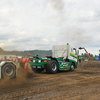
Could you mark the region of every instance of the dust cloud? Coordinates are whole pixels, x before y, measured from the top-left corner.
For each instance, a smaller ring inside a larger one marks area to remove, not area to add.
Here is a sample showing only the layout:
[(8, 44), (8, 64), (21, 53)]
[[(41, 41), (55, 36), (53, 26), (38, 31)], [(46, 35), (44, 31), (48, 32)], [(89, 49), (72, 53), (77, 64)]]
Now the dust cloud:
[(18, 76), (17, 77), (12, 79), (6, 78), (0, 79), (0, 89), (7, 88), (5, 89), (9, 88), (7, 89), (12, 88), (20, 87), (26, 84), (27, 84), (27, 83), (29, 79), (34, 77), (35, 76), (33, 72), (29, 69), (28, 68), (28, 72), (26, 75), (24, 69), (22, 68), (18, 68)]
[(87, 45), (92, 39), (92, 37), (90, 35), (86, 34), (85, 33), (85, 29), (82, 28), (78, 26), (75, 26), (71, 27), (67, 27), (63, 30), (60, 30), (63, 32), (59, 33), (63, 39), (70, 43), (71, 43), (75, 46), (77, 47)]
[(65, 17), (65, 1), (63, 0), (42, 0), (46, 3), (44, 3), (45, 8), (47, 4), (48, 6), (48, 4), (51, 5), (52, 10), (56, 12), (54, 13), (58, 14), (56, 15), (59, 19), (59, 23), (63, 21), (64, 21)]
[(51, 0), (48, 2), (50, 2), (53, 8), (59, 12), (62, 12), (64, 9), (64, 0)]
[[(75, 16), (71, 15), (71, 12), (68, 12), (68, 7), (66, 7), (67, 5), (66, 6), (66, 1), (64, 0), (44, 0), (45, 2), (51, 5), (52, 9), (57, 12), (57, 18), (59, 18), (58, 25), (57, 24), (58, 29), (57, 33), (57, 37), (56, 37), (59, 42), (58, 44), (61, 44), (66, 43), (64, 44), (68, 43), (72, 43), (72, 45), (74, 45), (76, 47), (82, 46), (86, 46), (90, 44), (91, 44), (92, 38), (90, 34), (89, 35), (86, 29), (85, 31), (85, 28), (81, 25), (83, 24), (79, 24), (76, 20), (75, 22), (74, 17)], [(62, 43), (61, 42), (62, 40)]]

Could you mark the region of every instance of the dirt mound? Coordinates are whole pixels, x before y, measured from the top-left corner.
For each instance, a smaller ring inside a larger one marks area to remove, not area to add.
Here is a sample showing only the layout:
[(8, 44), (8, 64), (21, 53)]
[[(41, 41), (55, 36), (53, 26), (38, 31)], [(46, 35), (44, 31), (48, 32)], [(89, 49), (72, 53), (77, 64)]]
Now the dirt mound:
[(84, 61), (80, 63), (79, 62), (78, 67), (91, 67), (96, 68), (100, 68), (100, 61)]

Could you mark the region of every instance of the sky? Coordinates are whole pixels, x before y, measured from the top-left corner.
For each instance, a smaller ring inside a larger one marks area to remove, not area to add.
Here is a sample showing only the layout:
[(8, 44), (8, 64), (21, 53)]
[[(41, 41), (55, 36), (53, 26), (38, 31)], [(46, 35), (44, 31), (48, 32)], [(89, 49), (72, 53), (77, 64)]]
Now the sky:
[[(21, 51), (28, 50), (33, 50), (37, 49), (42, 50), (51, 50), (53, 45), (65, 45), (68, 43), (77, 48), (80, 47), (85, 47), (89, 53), (95, 54), (99, 55), (100, 45), (100, 0), (0, 0), (0, 47), (4, 49), (5, 50), (17, 50)], [(84, 53), (86, 52), (84, 51), (80, 51)]]

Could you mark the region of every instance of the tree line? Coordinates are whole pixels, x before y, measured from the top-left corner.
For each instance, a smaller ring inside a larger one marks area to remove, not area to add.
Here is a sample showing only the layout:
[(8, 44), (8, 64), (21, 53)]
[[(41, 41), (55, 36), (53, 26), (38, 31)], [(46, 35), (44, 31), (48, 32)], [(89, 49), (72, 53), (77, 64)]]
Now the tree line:
[[(31, 56), (34, 56), (38, 54), (40, 57), (52, 56), (52, 50), (34, 50), (20, 51), (14, 51), (16, 50), (10, 51), (6, 51), (1, 48), (0, 49), (0, 54), (9, 55), (23, 56), (24, 57), (28, 55), (29, 54), (31, 54)], [(89, 58), (87, 54), (85, 53), (81, 53), (83, 54), (79, 55), (79, 57), (82, 61), (87, 60), (89, 60)], [(90, 53), (89, 53), (93, 61), (94, 60), (98, 60), (98, 55), (94, 55)]]
[[(87, 54), (85, 53), (81, 53), (83, 54), (79, 55), (79, 57), (82, 61), (89, 60), (89, 58)], [(93, 61), (99, 60), (98, 59), (98, 55), (94, 55), (90, 53), (89, 54)]]
[(34, 50), (20, 51), (15, 51), (17, 50), (10, 51), (6, 51), (1, 48), (0, 49), (0, 55), (3, 55), (1, 54), (5, 55), (9, 55), (22, 56), (24, 57), (30, 54), (32, 55), (30, 56), (34, 56), (38, 54), (40, 57), (51, 56), (52, 56), (52, 50)]

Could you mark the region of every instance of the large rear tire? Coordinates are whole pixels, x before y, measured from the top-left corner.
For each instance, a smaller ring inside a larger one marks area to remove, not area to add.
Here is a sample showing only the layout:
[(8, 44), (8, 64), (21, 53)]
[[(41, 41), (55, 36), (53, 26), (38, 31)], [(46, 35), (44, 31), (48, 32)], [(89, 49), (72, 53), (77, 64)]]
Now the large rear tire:
[(46, 67), (46, 72), (51, 74), (55, 74), (58, 70), (58, 64), (55, 60), (52, 60), (48, 61), (48, 63)]
[(5, 78), (6, 77), (11, 78), (15, 78), (16, 76), (16, 68), (13, 64), (9, 63), (5, 64), (2, 68), (2, 77)]

